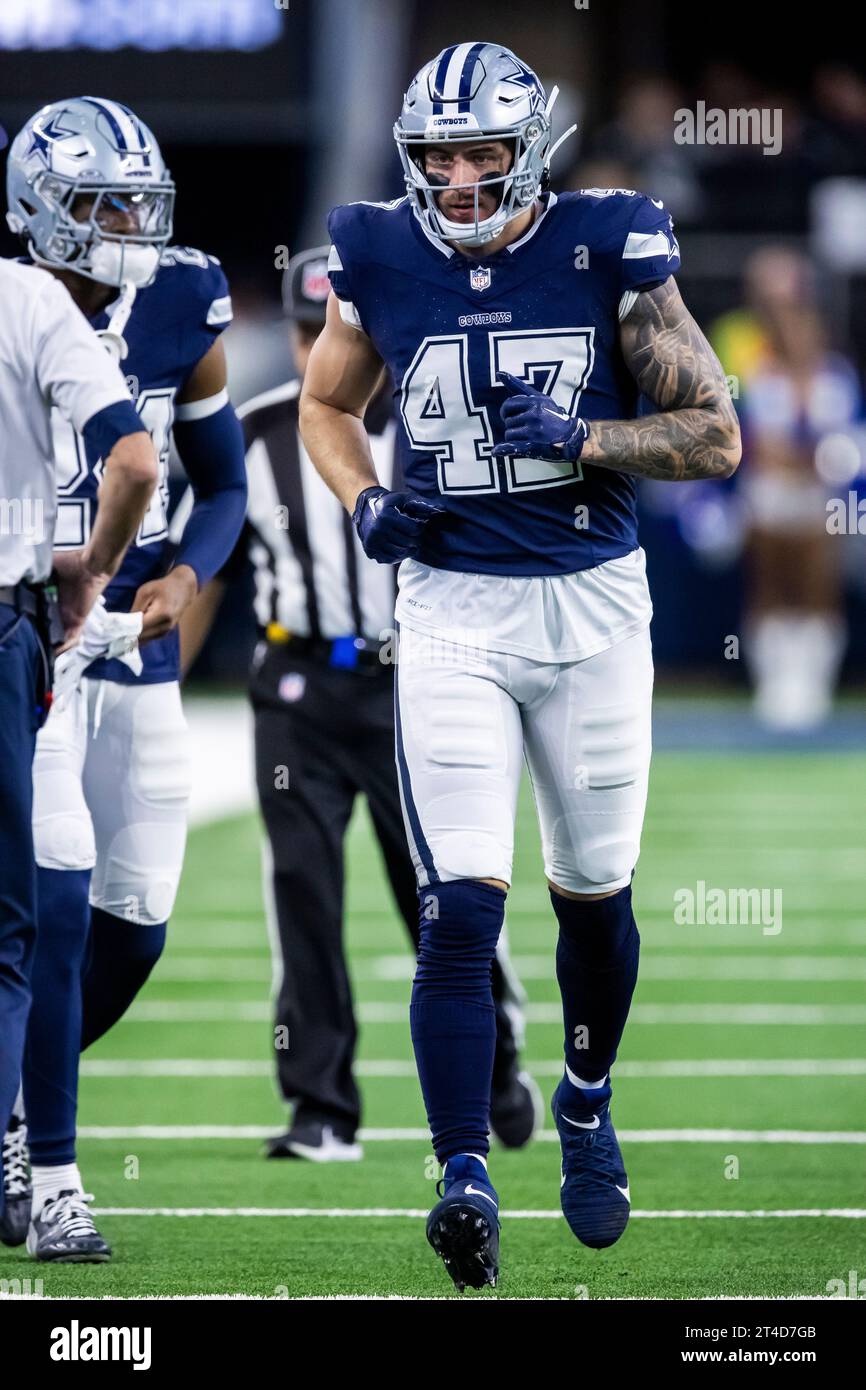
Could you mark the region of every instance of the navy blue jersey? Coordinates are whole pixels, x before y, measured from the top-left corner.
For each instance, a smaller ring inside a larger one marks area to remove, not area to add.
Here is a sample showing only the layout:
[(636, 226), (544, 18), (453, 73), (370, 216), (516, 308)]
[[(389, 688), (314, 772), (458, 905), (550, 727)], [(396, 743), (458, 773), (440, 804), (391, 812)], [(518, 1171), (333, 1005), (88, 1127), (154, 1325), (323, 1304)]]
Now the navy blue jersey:
[(629, 553), (637, 547), (634, 480), (628, 475), (575, 462), (491, 457), (491, 449), (505, 437), (499, 410), (508, 392), (495, 378), (500, 369), (529, 380), (572, 414), (591, 419), (634, 418), (639, 394), (618, 347), (620, 307), (628, 308), (630, 293), (664, 281), (680, 267), (672, 220), (660, 203), (633, 191), (592, 189), (546, 197), (544, 210), (524, 237), (478, 262), (444, 246), (424, 232), (406, 198), (387, 204), (357, 203), (335, 208), (328, 219), (333, 245), (329, 276), (337, 297), (354, 307), (343, 312), (367, 333), (392, 374), (401, 435), (403, 472), (410, 491), (447, 505), (448, 517), (426, 528), (418, 560), (435, 567), (468, 572), (537, 575), (571, 573)]
[[(163, 252), (154, 282), (138, 292), (123, 334), (129, 352), (120, 365), (145, 429), (151, 434), (159, 464), (159, 480), (145, 515), (118, 572), (105, 593), (108, 609), (129, 611), (139, 585), (165, 574), (167, 547), (168, 466), (175, 402), (194, 368), (231, 320), (231, 303), (226, 278), (218, 260), (192, 248), (172, 247)], [(103, 472), (102, 460), (89, 456), (84, 441), (56, 411), (53, 422), (58, 484), (58, 515), (55, 542), (57, 548), (81, 548), (88, 539), (96, 509), (96, 494)], [(141, 647), (144, 669), (138, 678), (123, 663), (100, 661), (89, 666), (87, 675), (129, 682), (158, 682), (179, 678), (179, 638), (176, 630)], [(106, 329), (114, 306), (110, 304), (90, 321), (95, 329)]]

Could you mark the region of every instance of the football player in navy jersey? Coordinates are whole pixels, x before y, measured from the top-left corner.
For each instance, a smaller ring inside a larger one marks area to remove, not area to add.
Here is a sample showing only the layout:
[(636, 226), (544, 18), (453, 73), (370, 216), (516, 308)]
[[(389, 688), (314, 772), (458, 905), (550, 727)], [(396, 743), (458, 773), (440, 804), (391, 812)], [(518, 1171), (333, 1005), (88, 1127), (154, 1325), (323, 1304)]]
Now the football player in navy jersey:
[[(629, 1184), (610, 1116), (610, 1075), (636, 983), (639, 942), (631, 905), (631, 879), (638, 856), (650, 758), (651, 608), (635, 524), (635, 480), (726, 477), (740, 461), (739, 429), (719, 363), (682, 301), (673, 277), (680, 260), (671, 218), (659, 202), (627, 189), (589, 189), (557, 196), (549, 190), (551, 98), (525, 63), (496, 43), (461, 43), (445, 49), (411, 82), (395, 129), (408, 195), (389, 204), (355, 203), (330, 213), (332, 295), (325, 329), (313, 350), (301, 400), (301, 428), (314, 463), (353, 516), (368, 555), (400, 561), (397, 759), (421, 905), (421, 946), (410, 1011), (412, 1037), (435, 1151), (445, 1173), (426, 1233), (459, 1289), (496, 1282), (498, 1267), (498, 1197), (488, 1172), (488, 1104), (494, 1036), (489, 973), (511, 877), (514, 814), (522, 761), (526, 759), (536, 800), (551, 904), (560, 928), (555, 959), (565, 1022), (565, 1067), (552, 1102), (562, 1150), (561, 1203), (571, 1230), (588, 1247), (607, 1247), (621, 1236), (629, 1215)], [(361, 420), (385, 362), (392, 372), (402, 424), (404, 491), (390, 493), (377, 482)], [(637, 413), (641, 394), (653, 413)]]
[[(154, 136), (129, 108), (111, 99), (80, 97), (45, 106), (28, 121), (11, 146), (7, 170), (9, 225), (22, 239), (28, 258), (57, 275), (121, 364), (142, 422), (153, 438), (161, 470), (154, 496), (119, 572), (106, 591), (107, 630), (113, 613), (141, 613), (141, 670), (136, 672), (95, 640), (82, 681), (51, 714), (39, 737), (34, 772), (34, 835), (38, 874), (38, 923), (32, 1007), (23, 1075), (24, 1121), (19, 1114), (4, 1142), (6, 1205), (0, 1236), (7, 1244), (22, 1243), (41, 1261), (105, 1261), (112, 1253), (91, 1220), (74, 1155), (79, 1050), (101, 1036), (124, 1012), (160, 955), (180, 876), (185, 842), (189, 763), (179, 689), (178, 619), (184, 608), (230, 555), (245, 517), (246, 479), (241, 430), (229, 400), (221, 333), (232, 318), (227, 281), (217, 259), (190, 248), (168, 246), (175, 189)], [(90, 535), (103, 465), (59, 415), (53, 423), (59, 498), (55, 546), (62, 551), (82, 547)], [(172, 436), (193, 488), (195, 502), (176, 554), (167, 550), (168, 455)], [(28, 1136), (32, 1166), (32, 1198), (25, 1165)]]

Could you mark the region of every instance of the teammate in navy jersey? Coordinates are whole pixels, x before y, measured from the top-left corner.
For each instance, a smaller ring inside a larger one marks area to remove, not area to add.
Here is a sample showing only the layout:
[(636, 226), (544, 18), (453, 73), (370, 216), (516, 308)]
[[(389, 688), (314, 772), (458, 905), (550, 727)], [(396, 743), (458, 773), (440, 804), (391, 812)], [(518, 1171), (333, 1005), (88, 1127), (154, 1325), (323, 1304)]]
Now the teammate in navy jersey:
[[(497, 1281), (499, 1241), (498, 1196), (487, 1171), (489, 1082), (494, 1034), (489, 972), (510, 883), (515, 805), (524, 757), (533, 783), (551, 903), (559, 926), (556, 961), (565, 1025), (565, 1068), (552, 1102), (562, 1150), (561, 1203), (571, 1229), (582, 1243), (600, 1249), (620, 1238), (629, 1217), (629, 1186), (610, 1116), (610, 1076), (637, 976), (639, 938), (631, 907), (631, 881), (639, 850), (650, 757), (651, 607), (635, 523), (635, 478), (685, 479), (728, 476), (740, 460), (739, 430), (719, 363), (681, 300), (674, 279), (680, 256), (670, 216), (659, 202), (628, 189), (589, 189), (556, 197), (549, 189), (551, 96), (515, 54), (495, 44), (463, 43), (444, 49), (411, 83), (394, 130), (408, 195), (390, 204), (356, 203), (331, 212), (331, 298), (325, 330), (313, 350), (301, 400), (301, 427), (309, 455), (353, 516), (368, 555), (400, 561), (397, 761), (421, 904), (421, 944), (410, 1009), (412, 1036), (435, 1152), (445, 1172), (426, 1232), (459, 1289)], [(385, 362), (392, 373), (402, 425), (404, 492), (379, 486), (361, 420)], [(653, 412), (638, 414), (641, 394)]]
[[(122, 1015), (159, 957), (182, 870), (190, 763), (179, 691), (178, 619), (185, 607), (230, 555), (244, 520), (246, 480), (241, 430), (228, 397), (222, 332), (232, 318), (228, 285), (218, 260), (195, 249), (169, 246), (174, 188), (154, 136), (127, 107), (111, 100), (83, 96), (44, 107), (28, 122), (11, 147), (7, 172), (10, 227), (22, 237), (28, 258), (58, 276), (121, 366), (141, 420), (153, 438), (160, 465), (160, 479), (134, 541), (106, 594), (106, 631), (117, 613), (141, 614), (141, 670), (118, 659), (92, 659), (78, 687), (52, 712), (38, 739), (34, 775), (34, 836), (38, 873), (38, 924), (31, 1017), (23, 1073), (23, 1111), (4, 1142), (4, 1166), (18, 1186), (9, 1191), (0, 1237), (43, 1260), (104, 1261), (112, 1253), (90, 1218), (74, 1153), (79, 1051), (104, 1033)], [(53, 421), (58, 480), (57, 549), (69, 551), (87, 544), (104, 465), (59, 415)], [(168, 455), (173, 437), (196, 499), (177, 551), (167, 547)], [(28, 1128), (33, 1194), (24, 1175)], [(91, 657), (107, 649), (97, 641), (85, 653)]]

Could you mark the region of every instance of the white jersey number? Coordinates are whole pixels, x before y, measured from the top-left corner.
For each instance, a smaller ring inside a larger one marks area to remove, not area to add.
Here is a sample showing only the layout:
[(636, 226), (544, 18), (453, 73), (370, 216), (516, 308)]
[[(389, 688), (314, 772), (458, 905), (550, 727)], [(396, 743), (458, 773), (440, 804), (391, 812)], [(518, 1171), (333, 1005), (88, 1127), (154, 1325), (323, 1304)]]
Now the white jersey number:
[[(467, 334), (425, 337), (402, 380), (401, 413), (411, 446), (434, 453), (437, 463), (439, 491), (453, 494), (498, 493), (499, 477), (491, 452), (494, 444), (487, 408), (475, 404), (469, 379)], [(533, 384), (569, 413), (576, 416), (578, 403), (591, 373), (594, 359), (594, 328), (569, 328), (548, 330), (491, 332), (488, 336), (490, 385), (506, 394), (495, 374), (502, 369)], [(510, 493), (579, 481), (583, 476), (579, 461), (549, 461), (522, 457), (506, 458), (505, 481)]]
[[(95, 498), (73, 496), (87, 477), (88, 470), (84, 440), (58, 412), (51, 413), (56, 467), (58, 506), (55, 545), (58, 549), (80, 548), (88, 542)], [(167, 536), (168, 469), (175, 387), (143, 389), (135, 403), (144, 428), (151, 436), (158, 462), (158, 481), (133, 543), (143, 547)], [(101, 482), (105, 465), (101, 459), (93, 469), (97, 482)]]

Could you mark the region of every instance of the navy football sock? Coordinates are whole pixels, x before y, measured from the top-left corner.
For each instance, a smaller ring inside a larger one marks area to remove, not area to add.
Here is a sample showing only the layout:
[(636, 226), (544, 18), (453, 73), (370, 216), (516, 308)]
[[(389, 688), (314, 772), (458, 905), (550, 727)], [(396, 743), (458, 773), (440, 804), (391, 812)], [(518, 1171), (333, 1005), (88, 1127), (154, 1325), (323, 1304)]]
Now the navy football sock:
[[(576, 901), (550, 890), (550, 898), (560, 926), (556, 955), (557, 977), (562, 997), (565, 1032), (565, 1061), (570, 1072), (586, 1082), (601, 1082), (611, 1069), (625, 1026), (637, 978), (640, 940), (632, 910), (631, 884), (611, 896), (593, 901)], [(574, 1099), (579, 1103), (581, 1095), (591, 1104), (594, 1091), (574, 1088)], [(597, 1092), (607, 1098), (609, 1091)]]
[(467, 1154), (459, 1154), (451, 1157), (447, 1162), (443, 1171), (443, 1189), (446, 1194), (455, 1183), (469, 1182), (491, 1193), (495, 1192), (486, 1167), (486, 1160), (479, 1155)]
[(80, 1045), (82, 1051), (109, 1030), (123, 1015), (147, 979), (164, 947), (167, 924), (140, 924), (121, 919), (98, 908), (92, 908), (89, 954), (83, 977), (83, 1011)]
[(466, 879), (437, 884), (425, 889), (420, 922), (420, 944), (410, 1011), (410, 1024), (418, 1071), (437, 1159), (441, 1163), (459, 1153), (486, 1155), (489, 1150), (489, 1116), (490, 1092), (496, 1037), (496, 1018), (491, 989), (491, 967), (503, 921), (506, 892), (476, 880)]
[(90, 919), (89, 894), (90, 870), (57, 870), (38, 867), (37, 872), (37, 938), (31, 977), (33, 998), (22, 1070), (24, 1100), (32, 1163), (38, 1166), (74, 1163), (81, 1017), (81, 971), (86, 949)]

